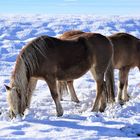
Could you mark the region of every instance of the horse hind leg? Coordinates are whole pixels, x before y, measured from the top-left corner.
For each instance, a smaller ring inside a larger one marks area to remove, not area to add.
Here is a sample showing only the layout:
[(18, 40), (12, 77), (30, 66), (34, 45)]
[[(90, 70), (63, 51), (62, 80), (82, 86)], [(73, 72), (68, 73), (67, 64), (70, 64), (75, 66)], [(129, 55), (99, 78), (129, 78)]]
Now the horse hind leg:
[[(127, 83), (129, 68), (125, 67), (124, 67), (120, 69), (119, 72), (119, 82), (118, 87), (117, 102), (120, 103), (122, 105), (123, 105), (125, 100), (127, 99)], [(124, 88), (125, 85), (125, 90)], [(124, 96), (123, 94), (124, 92)], [(124, 101), (123, 100), (124, 98)]]
[[(103, 106), (99, 103), (102, 103), (100, 101), (102, 94), (101, 96), (103, 89), (103, 82), (101, 81), (96, 81), (96, 96), (94, 104), (91, 111), (98, 112), (100, 109), (99, 108), (103, 108), (100, 106)], [(103, 97), (102, 100), (104, 100)], [(103, 109), (101, 109), (101, 110), (102, 110)]]
[(126, 80), (124, 86), (122, 97), (123, 101), (125, 102), (129, 101), (129, 96), (127, 91), (128, 83), (128, 73), (126, 73)]
[(52, 97), (55, 103), (56, 107), (57, 116), (59, 117), (63, 115), (63, 109), (61, 105), (58, 93), (57, 86), (57, 82), (55, 78), (56, 77), (48, 77), (50, 78), (45, 78), (46, 81), (50, 90), (51, 94)]
[(67, 82), (69, 89), (71, 97), (71, 100), (77, 103), (79, 103), (79, 100), (77, 96), (73, 85), (73, 81), (67, 81)]
[(111, 103), (115, 102), (115, 89), (114, 74), (114, 70), (112, 64), (112, 60), (111, 63), (109, 65), (105, 74), (106, 85), (107, 87), (107, 102)]
[[(60, 100), (63, 100), (63, 98), (62, 98), (64, 93), (68, 93), (68, 89), (69, 88), (70, 95), (71, 97), (71, 101), (78, 103), (79, 103), (79, 100), (76, 94), (73, 84), (73, 80), (69, 81), (62, 81), (64, 82), (60, 81), (58, 83), (58, 88)], [(68, 88), (66, 87), (68, 86)]]
[[(107, 106), (105, 104), (105, 101), (104, 96), (102, 99), (102, 94), (105, 94), (103, 93), (104, 87), (104, 73), (100, 71), (96, 66), (95, 68), (93, 67), (92, 66), (91, 70), (90, 70), (96, 82), (96, 96), (94, 104), (91, 111), (98, 112), (100, 110), (104, 111), (105, 106), (104, 108), (103, 105)], [(104, 101), (101, 103), (100, 100)]]
[(107, 100), (108, 92), (107, 91), (106, 82), (104, 82), (103, 85), (103, 90), (102, 95), (100, 99), (100, 107), (99, 108), (100, 112), (104, 112), (105, 108), (106, 108)]
[(60, 100), (63, 101), (63, 96), (66, 92), (68, 94), (67, 82), (65, 81), (58, 81), (57, 86)]

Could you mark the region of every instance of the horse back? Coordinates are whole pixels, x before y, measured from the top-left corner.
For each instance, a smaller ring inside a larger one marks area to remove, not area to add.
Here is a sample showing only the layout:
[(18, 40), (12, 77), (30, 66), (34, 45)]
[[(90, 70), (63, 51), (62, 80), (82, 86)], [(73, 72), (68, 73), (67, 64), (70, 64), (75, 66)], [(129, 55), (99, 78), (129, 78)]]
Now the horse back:
[(63, 34), (58, 37), (61, 39), (68, 39), (73, 38), (78, 35), (80, 35), (84, 33), (86, 33), (80, 30), (71, 30), (73, 31), (68, 31), (63, 33)]

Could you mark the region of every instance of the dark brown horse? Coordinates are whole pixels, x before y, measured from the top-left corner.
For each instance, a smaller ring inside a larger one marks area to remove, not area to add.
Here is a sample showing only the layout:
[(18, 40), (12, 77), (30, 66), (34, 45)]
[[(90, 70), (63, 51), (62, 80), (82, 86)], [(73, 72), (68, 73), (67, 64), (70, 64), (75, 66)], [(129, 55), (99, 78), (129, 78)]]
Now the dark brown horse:
[[(30, 107), (30, 102), (34, 88), (35, 88), (37, 79), (44, 79), (47, 83), (49, 87), (51, 94), (56, 106), (57, 116), (63, 116), (63, 111), (58, 95), (57, 85), (57, 81), (71, 81), (74, 79), (78, 78), (84, 74), (90, 69), (91, 69), (97, 84), (97, 92), (96, 99), (94, 105), (92, 109), (93, 111), (97, 111), (102, 108), (103, 103), (105, 102), (105, 98), (102, 98), (106, 93), (104, 81), (105, 74), (110, 63), (112, 56), (112, 45), (108, 39), (104, 36), (100, 34), (94, 33), (96, 34), (90, 33), (84, 33), (81, 37), (76, 36), (72, 39), (68, 40), (63, 39), (59, 39), (47, 36), (42, 36), (35, 39), (24, 47), (21, 52), (18, 56), (16, 62), (15, 68), (12, 75), (11, 79), (10, 86), (6, 86), (8, 93), (7, 100), (8, 98), (8, 103), (10, 107), (10, 113), (12, 118), (18, 115), (23, 115), (26, 108)], [(100, 99), (104, 102), (99, 106)]]
[[(129, 100), (128, 93), (127, 95), (128, 78), (128, 74), (130, 69), (137, 66), (140, 70), (140, 39), (137, 38), (129, 34), (125, 33), (118, 33), (108, 37), (111, 41), (113, 44), (114, 51), (113, 64), (114, 69), (119, 69), (119, 81), (117, 97), (117, 101), (121, 104), (125, 103), (124, 102)], [(77, 34), (83, 34), (83, 32), (81, 31), (71, 31), (63, 34), (60, 38), (71, 38), (71, 37), (76, 35)], [(71, 89), (73, 89), (71, 95), (72, 100), (76, 102), (79, 101), (76, 95), (73, 85), (73, 81), (72, 80), (68, 86)], [(61, 94), (64, 88), (66, 88), (66, 87), (68, 83), (64, 82), (64, 83), (59, 83), (60, 96), (62, 96), (62, 94)], [(108, 92), (110, 93), (109, 95), (111, 99), (111, 101), (114, 97), (114, 93), (112, 92)], [(113, 74), (109, 74), (107, 78), (111, 79), (113, 78)], [(110, 70), (112, 71), (111, 68)], [(65, 87), (64, 85), (65, 84)]]

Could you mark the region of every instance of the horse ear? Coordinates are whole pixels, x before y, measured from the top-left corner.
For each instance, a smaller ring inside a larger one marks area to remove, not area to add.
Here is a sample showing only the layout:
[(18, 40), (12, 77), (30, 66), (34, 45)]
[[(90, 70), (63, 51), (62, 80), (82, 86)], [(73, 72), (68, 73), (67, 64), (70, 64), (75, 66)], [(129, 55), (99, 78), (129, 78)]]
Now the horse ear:
[(6, 85), (4, 85), (6, 89), (7, 90), (11, 90), (11, 87), (10, 87)]

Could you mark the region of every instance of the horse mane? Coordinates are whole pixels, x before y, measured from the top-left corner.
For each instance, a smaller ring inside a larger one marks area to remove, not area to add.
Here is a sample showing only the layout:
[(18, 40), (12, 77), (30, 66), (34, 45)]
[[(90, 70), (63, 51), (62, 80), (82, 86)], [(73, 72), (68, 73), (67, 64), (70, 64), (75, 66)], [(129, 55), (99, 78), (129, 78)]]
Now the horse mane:
[(58, 37), (58, 38), (63, 39), (64, 39), (77, 35), (85, 33), (86, 32), (84, 32), (80, 30), (71, 30), (73, 31), (68, 31), (63, 33), (63, 34)]
[[(16, 61), (15, 70), (13, 72), (11, 79), (11, 84), (10, 82), (11, 87), (17, 88), (16, 89), (16, 90), (18, 94), (21, 99), (21, 110), (22, 110), (26, 107), (27, 97), (25, 93), (27, 92), (28, 78), (27, 80), (26, 71), (26, 67), (24, 61), (22, 57), (18, 57), (18, 60)], [(7, 98), (9, 100), (10, 100), (10, 96), (9, 98), (10, 94)], [(15, 103), (17, 100), (18, 99), (15, 99)], [(13, 94), (12, 96), (14, 96)]]

